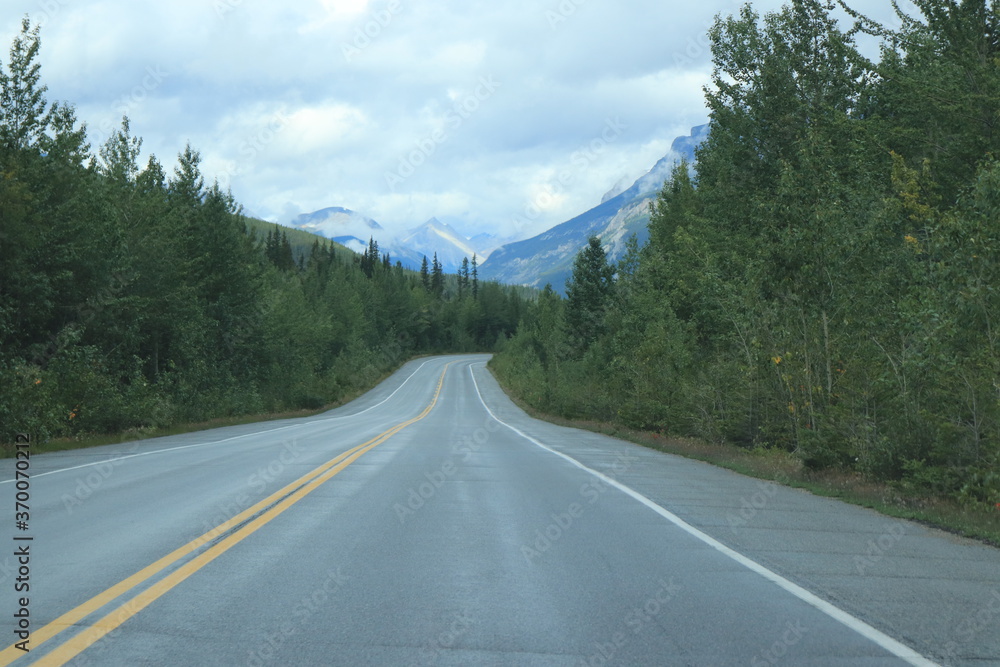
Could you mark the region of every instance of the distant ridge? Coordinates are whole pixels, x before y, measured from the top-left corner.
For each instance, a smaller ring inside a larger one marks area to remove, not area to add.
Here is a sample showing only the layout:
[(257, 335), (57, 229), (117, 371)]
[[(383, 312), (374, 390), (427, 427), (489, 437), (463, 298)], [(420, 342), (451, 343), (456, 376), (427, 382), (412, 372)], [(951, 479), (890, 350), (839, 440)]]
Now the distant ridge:
[(424, 255), (431, 261), (436, 254), (445, 272), (456, 273), (464, 258), (472, 259), (475, 254), (481, 260), (488, 256), (495, 246), (494, 237), (483, 233), (471, 239), (465, 237), (448, 224), (433, 218), (397, 237), (391, 234), (375, 220), (357, 212), (341, 207), (329, 207), (314, 212), (297, 216), (289, 225), (293, 228), (319, 234), (360, 253), (366, 250), (372, 238), (377, 242), (382, 253), (389, 253), (392, 263), (398, 261), (405, 267), (419, 271)]
[(600, 237), (610, 259), (615, 262), (624, 254), (627, 240), (634, 234), (642, 244), (648, 239), (649, 203), (654, 200), (675, 167), (682, 159), (694, 165), (696, 148), (708, 137), (708, 124), (694, 127), (689, 136), (679, 137), (672, 142), (671, 150), (646, 173), (625, 190), (616, 194), (614, 189), (605, 195), (601, 204), (532, 238), (505, 245), (497, 249), (480, 268), (480, 276), (506, 283), (542, 287), (549, 282), (557, 292), (564, 293), (566, 280), (571, 274), (573, 261), (592, 234)]

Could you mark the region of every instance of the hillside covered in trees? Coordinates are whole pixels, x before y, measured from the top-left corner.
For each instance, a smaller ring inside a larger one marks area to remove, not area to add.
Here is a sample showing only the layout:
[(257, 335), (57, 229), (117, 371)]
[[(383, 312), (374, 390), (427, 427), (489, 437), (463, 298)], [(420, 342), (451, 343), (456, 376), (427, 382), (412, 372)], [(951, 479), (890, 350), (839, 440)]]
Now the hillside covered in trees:
[[(506, 384), (530, 403), (547, 411), (750, 447), (780, 448), (794, 453), (811, 469), (836, 467), (971, 502), (1000, 503), (1000, 102), (1000, 16), (993, 0), (914, 0), (920, 15), (901, 15), (901, 28), (890, 30), (845, 7), (852, 19), (838, 23), (834, 3), (797, 0), (762, 18), (748, 5), (735, 16), (719, 18), (710, 32), (715, 73), (706, 93), (711, 114), (710, 137), (698, 150), (696, 174), (677, 168), (653, 207), (649, 242), (610, 267), (597, 239), (578, 257), (565, 301), (548, 290), (493, 365)], [(856, 45), (860, 35), (876, 36), (882, 45), (878, 62), (864, 58)]]
[(222, 416), (319, 407), (369, 385), (410, 357), (423, 352), (486, 350), (515, 329), (524, 305), (518, 290), (478, 281), (474, 271), (446, 277), (437, 263), (427, 276), (403, 270), (373, 244), (362, 257), (317, 239), (307, 253), (284, 232), (246, 223), (238, 203), (216, 183), (207, 186), (197, 151), (187, 145), (170, 173), (154, 156), (140, 166), (141, 140), (130, 133), (128, 118), (106, 144), (93, 151), (71, 105), (47, 103), (38, 64), (39, 32), (26, 18), (6, 64), (0, 64), (0, 389), (0, 441), (8, 443), (15, 433), (30, 432), (40, 438), (161, 426)]

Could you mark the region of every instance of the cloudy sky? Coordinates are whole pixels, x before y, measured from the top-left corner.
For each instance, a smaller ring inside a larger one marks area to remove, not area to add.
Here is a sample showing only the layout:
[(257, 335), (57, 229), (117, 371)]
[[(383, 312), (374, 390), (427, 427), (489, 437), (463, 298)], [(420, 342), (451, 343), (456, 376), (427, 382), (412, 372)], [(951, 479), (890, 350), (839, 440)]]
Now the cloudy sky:
[[(371, 216), (392, 230), (415, 226), (435, 215), (470, 235), (483, 231), (523, 239), (587, 210), (620, 181), (633, 181), (667, 153), (671, 140), (708, 120), (702, 90), (711, 72), (705, 34), (715, 15), (738, 10), (738, 0), (663, 1), (659, 0), (315, 0), (5, 0), (0, 35), (8, 46), (25, 14), (42, 25), (42, 74), (50, 99), (73, 103), (97, 147), (127, 113), (148, 154), (154, 152), (169, 171), (186, 142), (202, 153), (204, 174), (229, 186), (248, 211), (276, 222), (329, 206), (343, 206)], [(891, 17), (890, 0), (857, 0), (852, 4), (882, 21)], [(761, 13), (780, 7), (780, 0), (754, 2)]]

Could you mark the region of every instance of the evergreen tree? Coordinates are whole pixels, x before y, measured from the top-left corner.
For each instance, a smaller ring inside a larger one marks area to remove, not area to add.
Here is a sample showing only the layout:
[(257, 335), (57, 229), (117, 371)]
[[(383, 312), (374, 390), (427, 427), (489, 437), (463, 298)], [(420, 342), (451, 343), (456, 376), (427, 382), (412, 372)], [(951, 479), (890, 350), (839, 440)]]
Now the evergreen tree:
[(606, 254), (598, 237), (590, 236), (587, 246), (580, 252), (574, 262), (572, 275), (566, 285), (567, 298), (566, 317), (567, 331), (577, 353), (581, 354), (589, 348), (605, 330), (604, 315), (610, 305), (614, 283), (614, 267), (608, 263)]
[(49, 109), (45, 96), (48, 87), (40, 84), (40, 65), (37, 61), (40, 48), (39, 24), (33, 27), (26, 16), (21, 22), (21, 32), (13, 42), (9, 54), (10, 58), (6, 71), (0, 66), (0, 140), (9, 149), (15, 152), (38, 146), (58, 107), (54, 105)]
[(490, 314), (449, 301), (443, 293), (444, 273), (436, 257), (433, 277), (426, 260), (419, 279), (379, 252), (373, 238), (360, 261), (339, 262), (329, 243), (315, 241), (307, 256), (295, 253), (287, 230), (266, 225), (259, 240), (249, 233), (240, 205), (216, 181), (207, 188), (198, 151), (186, 145), (170, 177), (153, 155), (142, 170), (137, 163), (142, 140), (131, 135), (128, 117), (93, 157), (72, 106), (47, 106), (37, 64), (38, 31), (25, 22), (7, 63), (0, 63), (0, 225), (0, 428), (0, 442), (23, 430), (44, 437), (154, 426), (234, 414), (305, 407), (315, 408), (367, 387), (412, 354), (432, 350), (476, 350), (479, 331), (506, 333), (516, 325), (517, 312), (504, 288), (490, 289)]
[(424, 254), (421, 265), (420, 276), (422, 285), (425, 291), (430, 291), (431, 286), (430, 281), (430, 274), (428, 260)]
[(474, 253), (471, 263), (471, 286), (473, 299), (478, 301), (479, 289), (477, 255)]
[(282, 230), (279, 250), (278, 263), (279, 268), (285, 271), (291, 271), (295, 269), (296, 265), (290, 241), (285, 230)]
[(469, 287), (470, 277), (469, 279), (470, 271), (469, 261), (467, 257), (463, 257), (463, 260), (458, 272), (458, 290), (459, 298), (461, 299), (466, 291)]
[(132, 136), (130, 130), (130, 122), (127, 116), (123, 116), (120, 129), (115, 131), (100, 150), (100, 163), (97, 170), (100, 174), (120, 188), (125, 189), (135, 185), (140, 169), (138, 163), (138, 159), (141, 153), (142, 138)]
[(431, 271), (431, 292), (440, 298), (444, 290), (444, 278), (442, 265), (441, 265), (435, 251), (433, 259)]
[(168, 190), (178, 209), (187, 212), (195, 210), (203, 203), (205, 194), (205, 186), (200, 167), (201, 161), (201, 155), (188, 143), (178, 157), (178, 164), (175, 168), (173, 177), (168, 183)]
[[(900, 13), (903, 28), (889, 31), (848, 8), (855, 24), (845, 32), (834, 18), (831, 2), (794, 0), (778, 11), (759, 16), (747, 5), (735, 17), (719, 18), (710, 33), (715, 74), (706, 93), (711, 114), (710, 138), (697, 149), (697, 172), (680, 165), (653, 204), (648, 245), (630, 248), (613, 283), (605, 259), (591, 246), (577, 257), (559, 332), (537, 324), (544, 317), (551, 322), (558, 302), (545, 292), (515, 335), (494, 358), (498, 374), (531, 403), (557, 414), (620, 421), (630, 426), (686, 433), (721, 442), (785, 448), (810, 468), (841, 467), (927, 493), (950, 494), (963, 502), (1000, 500), (993, 468), (1000, 453), (1000, 411), (995, 400), (1000, 346), (996, 317), (998, 183), (998, 136), (1000, 28), (995, 1), (916, 0), (918, 19)], [(860, 29), (884, 40), (879, 64), (861, 56), (853, 40)]]
[(267, 237), (266, 238), (264, 248), (265, 257), (273, 264), (277, 267), (278, 261), (278, 242), (276, 238), (278, 232), (276, 224), (274, 229), (268, 229)]
[(888, 148), (903, 156), (911, 168), (921, 169), (926, 159), (936, 190), (933, 194), (949, 205), (955, 204), (962, 191), (975, 178), (978, 163), (988, 156), (1000, 154), (1000, 130), (996, 127), (1000, 113), (1000, 78), (997, 74), (997, 60), (1000, 56), (1000, 8), (993, 0), (916, 0), (915, 5), (922, 16), (914, 19), (896, 8), (903, 27), (894, 32), (880, 28), (868, 29), (888, 40), (879, 68), (880, 83), (872, 115), (883, 120), (882, 127), (888, 138)]
[(372, 278), (376, 269), (382, 262), (377, 242), (371, 237), (367, 249), (361, 258), (361, 267), (362, 271), (368, 278)]

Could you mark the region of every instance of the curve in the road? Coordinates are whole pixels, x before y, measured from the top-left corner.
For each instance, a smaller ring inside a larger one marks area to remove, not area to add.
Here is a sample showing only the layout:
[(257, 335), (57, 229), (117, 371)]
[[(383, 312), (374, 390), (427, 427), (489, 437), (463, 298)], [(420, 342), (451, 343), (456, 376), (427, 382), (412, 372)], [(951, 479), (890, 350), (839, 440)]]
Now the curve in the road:
[[(134, 589), (185, 557), (210, 544), (203, 552), (95, 622), (89, 629), (78, 633), (34, 663), (41, 667), (55, 667), (64, 665), (203, 567), (259, 529), (336, 475), (362, 456), (409, 426), (423, 420), (437, 404), (450, 362), (442, 371), (432, 399), (422, 412), (415, 417), (395, 425), (373, 438), (335, 457), (241, 513), (226, 521), (140, 571), (73, 609), (31, 634), (31, 642), (34, 648), (54, 638), (91, 614)], [(6, 666), (24, 655), (14, 644), (0, 652), (0, 667)], [(388, 398), (364, 411), (370, 410), (388, 400), (404, 386), (400, 385)]]
[[(65, 472), (112, 463), (117, 464), (128, 459), (138, 458), (167, 453), (172, 453), (182, 450), (212, 446), (248, 437), (258, 436), (260, 432), (253, 432), (216, 440), (154, 450), (140, 453), (117, 456), (112, 459), (106, 459), (31, 475), (33, 479)], [(428, 360), (419, 365), (398, 387), (383, 400), (367, 408), (354, 413), (316, 420), (312, 423), (321, 423), (346, 419), (366, 413), (386, 403), (391, 399), (430, 361)], [(300, 424), (293, 424), (268, 430), (269, 435), (289, 429), (297, 428)], [(0, 481), (0, 485), (14, 483), (15, 478)]]
[(470, 375), (478, 397), (483, 406), (493, 419), (526, 440), (596, 477), (606, 484), (624, 493), (652, 510), (689, 534), (752, 571), (762, 576), (796, 597), (870, 640), (915, 667), (939, 667), (936, 663), (923, 656), (916, 651), (760, 564), (721, 543), (635, 490), (563, 453), (551, 448), (512, 425), (505, 422), (495, 415), (483, 398), (470, 365)]

